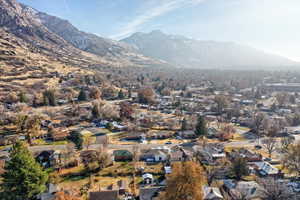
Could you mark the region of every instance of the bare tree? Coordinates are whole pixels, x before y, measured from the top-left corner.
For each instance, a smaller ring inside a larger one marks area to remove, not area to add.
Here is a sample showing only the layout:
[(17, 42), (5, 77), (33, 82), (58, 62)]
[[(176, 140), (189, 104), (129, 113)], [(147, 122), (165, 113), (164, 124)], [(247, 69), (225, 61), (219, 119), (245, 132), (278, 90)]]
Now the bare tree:
[(282, 137), (280, 143), (281, 147), (280, 147), (282, 152), (284, 153), (288, 152), (289, 147), (292, 143), (293, 145), (293, 143), (295, 139), (292, 137)]
[(276, 139), (272, 137), (268, 137), (268, 138), (263, 139), (262, 144), (267, 151), (268, 151), (269, 157), (270, 159), (272, 154), (275, 151), (277, 142), (276, 143)]
[(262, 193), (263, 191), (263, 199), (266, 200), (283, 200), (292, 199), (296, 196), (290, 192), (286, 185), (279, 182), (274, 178), (259, 178), (257, 181), (262, 188), (263, 188)]
[(295, 173), (298, 177), (300, 174), (300, 143), (295, 144), (291, 145), (290, 146), (283, 159), (283, 163), (284, 167), (290, 171), (291, 173)]
[(253, 127), (258, 139), (258, 144), (262, 133), (260, 129), (262, 128), (264, 123), (263, 123), (265, 118), (266, 118), (265, 114), (261, 113), (256, 113), (255, 115), (254, 113), (253, 120)]

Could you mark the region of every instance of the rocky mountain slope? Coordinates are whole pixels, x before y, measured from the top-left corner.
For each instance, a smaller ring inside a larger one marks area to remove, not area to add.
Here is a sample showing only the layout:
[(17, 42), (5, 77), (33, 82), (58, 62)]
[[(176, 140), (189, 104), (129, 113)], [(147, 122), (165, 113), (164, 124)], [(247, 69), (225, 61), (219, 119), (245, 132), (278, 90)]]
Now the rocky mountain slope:
[(136, 33), (129, 37), (122, 40), (122, 41), (135, 46), (138, 52), (150, 57), (163, 60), (177, 66), (197, 68), (212, 68), (210, 67), (225, 69), (223, 68), (238, 69), (262, 69), (262, 67), (271, 68), (276, 68), (288, 66), (293, 66), (298, 64), (290, 60), (282, 57), (269, 54), (263, 52), (250, 47), (228, 42), (202, 41), (190, 39), (182, 36), (167, 35), (159, 31), (154, 31), (150, 33)]
[[(126, 66), (138, 66), (153, 65), (161, 63), (131, 51), (128, 45), (101, 38), (94, 35), (85, 33), (78, 30), (66, 21), (58, 18), (41, 13), (30, 7), (19, 4), (16, 0), (0, 0), (0, 36), (2, 39), (6, 38), (5, 42), (10, 44), (13, 41), (18, 41), (13, 44), (17, 48), (24, 49), (28, 52), (40, 54), (41, 57), (45, 56), (52, 61), (55, 60), (60, 63), (74, 66), (87, 67), (91, 65), (104, 66), (115, 66), (119, 67)], [(25, 55), (16, 55), (25, 59), (29, 59)], [(3, 57), (6, 55), (0, 55)]]
[(158, 64), (159, 62), (137, 53), (133, 49), (130, 45), (116, 41), (100, 37), (96, 35), (84, 32), (79, 30), (66, 20), (61, 19), (55, 16), (52, 16), (45, 13), (40, 12), (28, 6), (22, 5), (24, 12), (31, 14), (35, 20), (40, 22), (43, 25), (49, 30), (57, 35), (62, 38), (74, 47), (79, 49), (99, 56), (113, 62), (119, 63), (119, 65), (147, 65)]

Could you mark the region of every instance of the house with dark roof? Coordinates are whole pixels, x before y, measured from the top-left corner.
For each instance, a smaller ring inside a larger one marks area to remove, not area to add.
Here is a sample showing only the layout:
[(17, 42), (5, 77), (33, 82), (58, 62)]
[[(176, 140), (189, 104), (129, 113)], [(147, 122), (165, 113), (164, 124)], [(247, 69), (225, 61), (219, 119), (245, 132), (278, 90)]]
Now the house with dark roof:
[(117, 162), (132, 161), (133, 157), (133, 155), (130, 151), (126, 150), (115, 150), (113, 153), (114, 160), (113, 158), (113, 160)]
[(141, 155), (141, 160), (148, 162), (162, 162), (167, 160), (168, 158), (169, 153), (168, 150), (164, 149), (145, 149), (147, 150), (142, 150)]
[(222, 200), (224, 199), (219, 188), (215, 187), (204, 187), (203, 189), (204, 193), (203, 191), (204, 195), (204, 200)]
[(119, 198), (119, 191), (117, 190), (113, 190), (111, 191), (106, 191), (90, 192), (89, 195), (89, 200), (118, 200)]
[(152, 187), (148, 188), (141, 188), (139, 194), (139, 199), (142, 200), (152, 200), (156, 199), (159, 195), (159, 192), (165, 187)]

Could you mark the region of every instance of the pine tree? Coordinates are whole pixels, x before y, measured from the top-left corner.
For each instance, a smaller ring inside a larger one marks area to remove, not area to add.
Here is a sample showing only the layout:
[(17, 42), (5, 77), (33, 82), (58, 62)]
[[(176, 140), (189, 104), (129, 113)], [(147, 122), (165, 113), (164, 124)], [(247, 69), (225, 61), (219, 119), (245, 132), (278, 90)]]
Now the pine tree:
[(100, 113), (99, 105), (98, 104), (94, 104), (92, 110), (92, 115), (94, 119), (100, 118), (101, 114)]
[(207, 128), (205, 120), (202, 116), (199, 116), (198, 119), (197, 126), (196, 124), (195, 134), (198, 136), (206, 136), (207, 134)]
[(56, 106), (57, 105), (56, 100), (55, 91), (53, 90), (47, 90), (43, 92), (43, 97), (44, 105)]
[(125, 96), (124, 95), (123, 91), (121, 89), (118, 94), (118, 99), (124, 99)]
[(78, 100), (81, 101), (86, 101), (87, 100), (87, 96), (85, 90), (83, 89), (81, 89), (79, 95), (78, 96)]
[(182, 120), (181, 129), (183, 131), (187, 130), (187, 122), (185, 118)]
[(83, 138), (81, 134), (79, 133), (81, 132), (76, 131), (72, 131), (69, 138), (75, 145), (77, 149), (81, 150), (83, 145)]
[(19, 97), (19, 101), (22, 103), (27, 103), (28, 99), (25, 93), (26, 92), (21, 91), (18, 95)]
[(1, 187), (0, 199), (7, 200), (24, 200), (22, 199), (30, 200), (34, 200), (38, 194), (42, 193), (46, 188), (46, 183), (48, 179), (48, 175), (47, 174), (35, 160), (27, 148), (21, 142), (17, 142), (13, 147), (10, 153), (10, 160), (5, 163), (5, 173), (1, 175), (3, 179)]
[(232, 162), (231, 171), (232, 175), (238, 180), (241, 180), (242, 177), (246, 175), (248, 175), (249, 172), (247, 162), (244, 158), (240, 157), (238, 157)]

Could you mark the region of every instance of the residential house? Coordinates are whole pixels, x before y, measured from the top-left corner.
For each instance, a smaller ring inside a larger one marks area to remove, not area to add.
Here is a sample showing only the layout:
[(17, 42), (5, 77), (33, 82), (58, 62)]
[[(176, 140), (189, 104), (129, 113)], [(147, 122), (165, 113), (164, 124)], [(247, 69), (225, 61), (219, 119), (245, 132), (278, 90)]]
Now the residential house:
[(148, 162), (162, 162), (168, 160), (169, 150), (167, 149), (144, 149), (146, 150), (142, 150), (141, 155), (141, 160)]
[(0, 156), (0, 174), (3, 174), (4, 172), (5, 162), (8, 161), (9, 157), (10, 156)]
[(203, 186), (204, 200), (222, 200), (224, 199), (219, 188), (215, 187), (209, 187), (205, 186), (204, 188)]
[(165, 174), (171, 174), (172, 172), (172, 167), (170, 166), (165, 166), (164, 168)]
[(61, 152), (58, 150), (47, 150), (40, 152), (36, 157), (37, 161), (43, 166), (47, 168), (49, 167), (53, 167), (59, 165), (61, 162)]
[(148, 188), (148, 187), (146, 188), (141, 188), (139, 194), (139, 199), (142, 200), (159, 200), (158, 198), (160, 191), (161, 191), (165, 188), (163, 187), (152, 187)]
[(147, 173), (143, 175), (142, 174), (143, 184), (148, 185), (155, 183), (154, 182), (154, 178), (152, 174), (148, 173)]
[(106, 191), (90, 192), (89, 195), (89, 200), (119, 200), (119, 191), (117, 190), (114, 190), (110, 191)]
[(119, 192), (119, 195), (123, 195), (128, 192), (128, 185), (126, 181), (127, 180), (119, 180), (117, 183), (118, 188)]
[(50, 183), (48, 186), (47, 191), (43, 193), (40, 194), (38, 198), (41, 200), (53, 200), (55, 198), (55, 194), (60, 191), (59, 190), (59, 189), (57, 185), (53, 184)]
[(185, 161), (191, 161), (193, 157), (193, 153), (181, 147), (177, 146), (176, 146), (171, 149), (170, 157), (170, 161), (172, 162)]
[(193, 139), (197, 138), (197, 137), (193, 130), (188, 130), (186, 131), (181, 131), (177, 132), (177, 135), (181, 137), (181, 138), (188, 139)]
[(235, 180), (227, 179), (223, 181), (224, 185), (223, 184), (224, 189), (229, 195), (232, 199), (245, 199), (249, 200), (256, 199), (261, 199), (264, 195), (263, 189), (257, 182), (253, 181), (242, 181), (236, 182)]
[(235, 149), (228, 153), (227, 154), (227, 155), (230, 160), (234, 160), (237, 157), (242, 157), (246, 159), (248, 163), (249, 162), (258, 162), (262, 161), (262, 157), (263, 158), (261, 154), (253, 152), (250, 150), (243, 148), (239, 149)]
[(10, 135), (6, 136), (0, 136), (0, 146), (3, 146), (13, 144), (18, 140), (19, 136), (17, 135)]
[(126, 150), (114, 150), (113, 153), (113, 160), (117, 162), (132, 161), (133, 159), (133, 155), (130, 151)]
[(259, 174), (259, 175), (264, 176), (281, 177), (283, 177), (283, 175), (280, 170), (270, 164), (271, 163), (265, 162), (256, 162), (254, 167)]
[(61, 141), (66, 140), (69, 135), (69, 131), (66, 129), (57, 129), (59, 130), (55, 130), (49, 135), (49, 139), (53, 140), (54, 141)]

